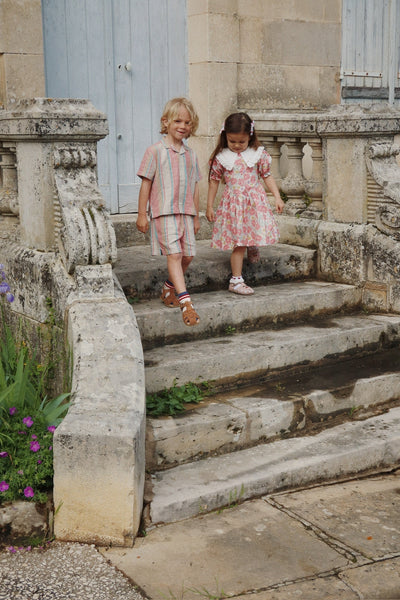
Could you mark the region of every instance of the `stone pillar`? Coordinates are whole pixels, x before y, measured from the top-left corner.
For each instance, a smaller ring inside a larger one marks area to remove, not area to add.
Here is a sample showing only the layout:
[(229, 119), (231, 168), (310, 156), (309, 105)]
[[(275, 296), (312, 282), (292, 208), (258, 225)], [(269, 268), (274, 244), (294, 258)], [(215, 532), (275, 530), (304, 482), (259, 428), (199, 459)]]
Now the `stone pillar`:
[(239, 20), (237, 14), (237, 0), (218, 2), (200, 2), (196, 0), (188, 0), (187, 5), (188, 19), (189, 95), (198, 111), (200, 122), (196, 137), (190, 139), (190, 144), (197, 153), (203, 178), (200, 184), (200, 208), (204, 211), (206, 204), (208, 164), (209, 158), (215, 146), (217, 137), (224, 119), (232, 112), (237, 110), (237, 75), (240, 50), (240, 41)]

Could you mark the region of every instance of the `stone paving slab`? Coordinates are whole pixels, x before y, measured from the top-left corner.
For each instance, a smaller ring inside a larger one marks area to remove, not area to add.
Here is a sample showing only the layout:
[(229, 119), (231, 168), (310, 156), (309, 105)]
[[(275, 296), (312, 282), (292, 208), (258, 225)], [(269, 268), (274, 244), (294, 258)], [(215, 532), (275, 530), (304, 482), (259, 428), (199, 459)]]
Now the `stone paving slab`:
[(319, 361), (363, 348), (380, 345), (383, 336), (386, 340), (399, 341), (400, 317), (392, 315), (354, 315), (331, 318), (324, 322), (283, 328), (278, 330), (256, 331), (235, 336), (218, 337), (211, 340), (197, 340), (195, 344), (190, 342), (169, 345), (167, 353), (164, 347), (156, 348), (145, 352), (146, 381), (146, 389), (148, 393), (153, 393), (172, 386), (192, 382), (231, 380), (233, 381), (260, 376), (268, 371)]
[(344, 571), (339, 576), (342, 581), (358, 592), (360, 598), (364, 600), (399, 600), (400, 596), (400, 557), (379, 562)]
[(370, 559), (376, 560), (400, 551), (400, 471), (396, 474), (383, 477), (371, 478), (365, 481), (353, 481), (341, 484), (341, 493), (338, 497), (336, 486), (327, 486), (275, 497), (275, 501), (281, 506), (295, 514), (297, 518), (304, 519), (320, 528), (329, 536), (351, 547)]
[(199, 595), (189, 588), (206, 591), (210, 594), (236, 595), (298, 578), (316, 576), (320, 573), (336, 568), (343, 568), (351, 564), (350, 560), (323, 542), (299, 523), (261, 500), (256, 500), (228, 510), (153, 530), (144, 538), (137, 539), (133, 550), (115, 548), (103, 551), (104, 556), (133, 580), (152, 598), (182, 598), (186, 600), (198, 600)]
[[(192, 600), (202, 597), (232, 597), (241, 600), (400, 600), (400, 513), (399, 509), (400, 469), (394, 473), (378, 475), (346, 482), (329, 484), (294, 492), (283, 492), (192, 519), (158, 527), (136, 541), (133, 549), (111, 548), (101, 550), (105, 557), (143, 589), (151, 600)], [(366, 558), (364, 549), (372, 548), (375, 543), (377, 558)], [(383, 555), (387, 550), (393, 551), (391, 556)], [(374, 513), (378, 515), (380, 524), (373, 517)], [(388, 538), (393, 533), (388, 546)]]
[(338, 579), (338, 577), (332, 576), (305, 581), (301, 581), (290, 585), (285, 585), (276, 589), (264, 591), (250, 595), (244, 595), (236, 596), (234, 600), (331, 600), (360, 600), (359, 594), (351, 589), (346, 583)]
[(204, 459), (153, 474), (152, 479), (154, 498), (150, 506), (151, 519), (154, 524), (171, 522), (228, 505), (237, 500), (242, 500), (287, 488), (301, 487), (318, 482), (399, 464), (400, 460), (400, 408), (393, 408), (388, 413), (359, 422), (350, 422), (330, 429), (313, 436), (293, 438), (270, 443), (220, 456)]

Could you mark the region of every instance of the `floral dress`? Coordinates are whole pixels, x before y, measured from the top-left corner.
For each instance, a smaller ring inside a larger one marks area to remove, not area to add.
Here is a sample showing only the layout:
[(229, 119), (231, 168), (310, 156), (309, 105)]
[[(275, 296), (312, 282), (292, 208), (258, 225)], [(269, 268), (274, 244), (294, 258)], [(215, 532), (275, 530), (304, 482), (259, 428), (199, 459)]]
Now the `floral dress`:
[(215, 159), (211, 169), (211, 179), (219, 181), (224, 178), (226, 185), (216, 213), (216, 217), (213, 230), (211, 246), (221, 250), (231, 250), (237, 246), (263, 246), (276, 243), (279, 239), (279, 232), (261, 179), (270, 176), (271, 158), (262, 146), (255, 150), (248, 147), (242, 154), (235, 153), (227, 148), (220, 152)]

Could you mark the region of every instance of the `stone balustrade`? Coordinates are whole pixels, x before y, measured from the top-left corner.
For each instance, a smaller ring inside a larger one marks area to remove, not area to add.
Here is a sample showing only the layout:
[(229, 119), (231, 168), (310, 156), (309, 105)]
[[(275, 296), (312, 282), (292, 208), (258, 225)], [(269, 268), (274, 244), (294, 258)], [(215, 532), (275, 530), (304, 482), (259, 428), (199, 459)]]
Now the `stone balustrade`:
[(400, 175), (396, 159), (398, 152), (394, 139), (400, 132), (400, 112), (393, 107), (376, 105), (367, 108), (355, 105), (348, 107), (336, 106), (326, 111), (280, 111), (266, 111), (252, 114), (260, 140), (272, 156), (272, 171), (281, 191), (287, 199), (284, 214), (344, 223), (373, 223), (382, 231), (394, 233), (400, 216), (397, 194)]

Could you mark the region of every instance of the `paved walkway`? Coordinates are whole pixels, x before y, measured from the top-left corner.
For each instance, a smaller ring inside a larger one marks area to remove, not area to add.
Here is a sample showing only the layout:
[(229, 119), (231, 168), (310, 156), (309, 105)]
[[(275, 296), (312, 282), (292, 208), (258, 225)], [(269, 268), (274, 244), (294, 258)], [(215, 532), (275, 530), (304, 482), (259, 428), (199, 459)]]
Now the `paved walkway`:
[(0, 600), (140, 600), (144, 598), (178, 600), (219, 599), (229, 597), (241, 600), (400, 600), (400, 471), (362, 479), (317, 487), (302, 491), (281, 493), (251, 501), (220, 511), (152, 530), (144, 537), (137, 539), (133, 549), (120, 548), (96, 549), (92, 546), (55, 543), (45, 552), (0, 553)]

